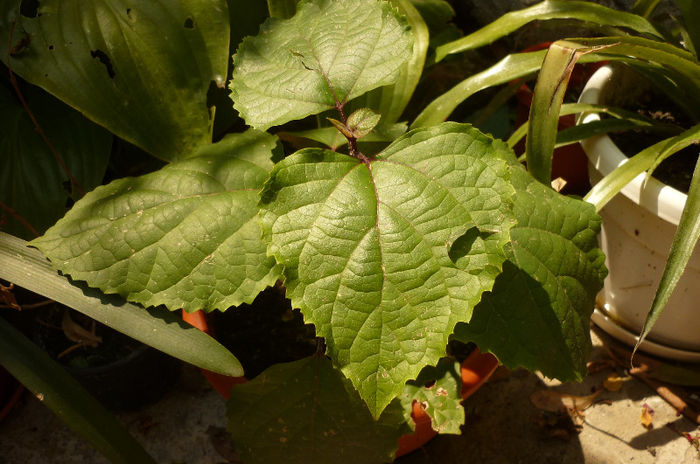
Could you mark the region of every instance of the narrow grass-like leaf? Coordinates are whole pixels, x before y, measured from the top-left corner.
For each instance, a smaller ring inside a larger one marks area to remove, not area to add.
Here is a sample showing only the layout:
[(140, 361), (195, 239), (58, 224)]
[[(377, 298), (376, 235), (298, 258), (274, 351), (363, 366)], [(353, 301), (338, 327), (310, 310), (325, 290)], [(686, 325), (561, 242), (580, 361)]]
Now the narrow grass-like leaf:
[(354, 464), (381, 464), (392, 461), (398, 438), (409, 430), (405, 422), (399, 402), (395, 400), (377, 420), (373, 418), (357, 393), (338, 370), (334, 369), (329, 359), (320, 354), (294, 362), (274, 365), (251, 381), (235, 388), (228, 403), (228, 428), (246, 464), (267, 464), (283, 457), (285, 462), (292, 464), (319, 463)]
[(375, 0), (307, 0), (299, 3), (297, 14), (289, 20), (270, 19), (263, 24), (258, 36), (245, 38), (234, 58), (234, 70), (231, 87), (234, 106), (249, 125), (262, 130), (297, 119), (338, 107), (370, 90), (396, 82), (404, 64), (411, 56), (412, 35), (405, 22), (389, 4)]
[(4, 367), (23, 384), (75, 432), (83, 438), (113, 463), (131, 464), (136, 463), (155, 463), (155, 461), (111, 414), (59, 365), (0, 316), (0, 364)]
[(402, 114), (408, 104), (421, 77), (425, 62), (430, 39), (427, 26), (420, 14), (410, 0), (393, 0), (392, 4), (397, 6), (411, 28), (413, 39), (412, 56), (403, 66), (395, 83), (374, 91), (377, 95), (368, 94), (368, 102), (372, 102), (372, 98), (377, 98), (378, 102), (375, 107), (382, 116), (381, 125), (386, 126), (391, 125), (399, 121)]
[(511, 243), (506, 249), (508, 256), (503, 272), (497, 279), (492, 292), (487, 293), (475, 309), (471, 322), (456, 325), (455, 335), (458, 340), (477, 343), (482, 350), (494, 353), (502, 363), (512, 368), (520, 366), (533, 370), (539, 370), (546, 376), (563, 380), (581, 380), (585, 374), (590, 351), (590, 316), (593, 310), (596, 295), (601, 288), (606, 272), (603, 254), (597, 244), (597, 234), (600, 229), (600, 220), (591, 206), (580, 200), (559, 195), (550, 188), (532, 179), (523, 168), (514, 169), (511, 179), (516, 187), (514, 211), (518, 222), (511, 231)]
[(612, 26), (623, 27), (639, 33), (660, 37), (661, 35), (652, 24), (642, 17), (634, 14), (608, 8), (594, 3), (581, 1), (566, 1), (551, 0), (538, 3), (530, 7), (508, 13), (475, 32), (458, 40), (442, 45), (436, 49), (436, 61), (440, 61), (448, 55), (483, 46), (511, 33), (528, 23), (537, 20), (560, 19), (573, 19), (590, 22), (602, 26)]
[[(560, 135), (564, 132), (574, 128), (568, 128), (560, 132), (557, 139), (557, 145), (564, 142), (577, 141), (595, 135), (609, 132), (623, 128), (631, 128), (642, 127), (649, 128), (653, 126), (655, 130), (672, 132), (681, 130), (678, 126), (659, 123), (658, 121), (635, 112), (605, 105), (599, 105), (584, 103), (570, 103), (561, 105), (560, 117), (563, 116), (585, 112), (590, 113), (604, 113), (616, 119), (602, 120), (606, 122), (600, 125), (602, 128), (596, 128), (591, 131), (585, 128), (591, 124), (584, 124), (576, 127), (582, 127), (571, 133), (560, 140)], [(529, 127), (529, 121), (526, 121), (511, 134), (507, 141), (507, 145), (512, 148), (526, 135)], [(622, 120), (626, 121), (623, 126), (617, 126), (617, 120)]]
[(63, 219), (31, 244), (41, 250), (59, 270), (108, 293), (116, 293), (146, 306), (166, 305), (171, 310), (182, 308), (188, 311), (221, 309), (252, 302), (259, 292), (276, 281), (281, 269), (267, 256), (257, 219), (258, 193), (272, 165), (270, 158), (277, 141), (273, 136), (255, 130), (240, 134), (231, 134), (218, 143), (201, 148), (193, 157), (168, 165), (160, 170), (137, 178), (120, 179), (91, 192), (75, 205)]
[(512, 188), (508, 183), (509, 171), (504, 159), (509, 149), (467, 125), (448, 123), (436, 127), (408, 132), (373, 159), (362, 162), (351, 157), (318, 149), (301, 150), (276, 165), (261, 194), (261, 215), (265, 240), (270, 243), (269, 250), (284, 266), (288, 296), (326, 340), (330, 356), (359, 391), (375, 417), (400, 393), (406, 380), (416, 377), (425, 364), (434, 364), (443, 356), (448, 336), (457, 322), (469, 320), (472, 309), (499, 273), (511, 223), (509, 205)]
[(589, 192), (584, 199), (595, 206), (596, 211), (600, 211), (622, 188), (638, 175), (658, 165), (659, 161), (700, 140), (700, 124), (676, 136), (659, 142), (643, 150), (618, 167), (596, 184)]
[(660, 2), (660, 0), (637, 0), (634, 5), (632, 9), (632, 13), (637, 14), (645, 18), (649, 18), (652, 14)]
[(286, 19), (290, 18), (295, 15), (296, 10), (296, 6), (299, 0), (267, 0), (268, 9), (270, 17), (282, 19)]
[(526, 156), (528, 169), (535, 179), (548, 186), (551, 179), (551, 169), (552, 155), (556, 140), (559, 114), (570, 76), (579, 57), (584, 52), (584, 47), (576, 44), (564, 41), (557, 41), (550, 46), (544, 59), (535, 87), (529, 117), (530, 122), (526, 142)]
[(159, 308), (147, 310), (125, 302), (119, 298), (112, 296), (106, 296), (95, 290), (73, 283), (67, 278), (58, 274), (38, 251), (27, 247), (27, 242), (7, 234), (0, 232), (0, 278), (56, 301), (72, 308), (116, 330), (179, 359), (205, 369), (226, 375), (243, 376), (243, 370), (237, 359), (225, 348), (209, 336), (185, 323), (175, 314)]
[(687, 44), (686, 47), (697, 55), (700, 50), (700, 3), (694, 0), (678, 0), (677, 3), (681, 10), (686, 31), (689, 39), (691, 43)]
[(211, 142), (207, 94), (211, 81), (223, 86), (227, 74), (229, 30), (226, 0), (202, 2), (197, 0), (151, 0), (146, 2), (135, 0), (44, 0), (39, 3), (36, 17), (21, 17), (17, 7), (20, 2), (3, 1), (0, 13), (0, 41), (3, 45), (0, 60), (7, 61), (7, 48), (13, 20), (17, 19), (12, 39), (11, 69), (26, 80), (43, 88), (115, 134), (165, 160), (178, 160), (181, 154), (190, 152), (197, 146)]
[(698, 163), (693, 174), (685, 206), (681, 216), (664, 271), (652, 304), (634, 349), (635, 352), (649, 333), (660, 315), (674, 290), (695, 248), (697, 242), (700, 237), (700, 163)]

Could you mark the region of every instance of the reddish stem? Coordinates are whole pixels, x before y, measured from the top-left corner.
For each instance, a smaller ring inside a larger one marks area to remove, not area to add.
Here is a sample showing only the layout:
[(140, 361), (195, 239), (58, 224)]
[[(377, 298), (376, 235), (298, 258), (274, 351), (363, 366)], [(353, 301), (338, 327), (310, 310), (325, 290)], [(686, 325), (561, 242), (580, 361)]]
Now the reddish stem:
[(39, 237), (40, 235), (31, 225), (31, 224), (18, 213), (15, 210), (1, 202), (0, 203), (0, 208), (4, 210), (11, 216), (21, 223), (28, 231), (36, 237)]
[(12, 22), (9, 34), (6, 64), (7, 62), (8, 71), (11, 84), (23, 107), (27, 113), (38, 132), (49, 149), (51, 153), (74, 187), (81, 197), (85, 194), (81, 186), (69, 170), (63, 159), (58, 153), (41, 127), (29, 107), (20, 89), (12, 69), (11, 59), (12, 45), (12, 40), (16, 22), (16, 17)]

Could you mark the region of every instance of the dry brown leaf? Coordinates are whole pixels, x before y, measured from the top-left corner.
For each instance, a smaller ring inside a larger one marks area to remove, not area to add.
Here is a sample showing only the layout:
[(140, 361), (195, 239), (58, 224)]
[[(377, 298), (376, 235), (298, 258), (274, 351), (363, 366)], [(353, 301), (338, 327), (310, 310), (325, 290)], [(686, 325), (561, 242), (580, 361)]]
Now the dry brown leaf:
[(560, 177), (557, 178), (551, 181), (551, 187), (557, 192), (559, 192), (566, 186), (567, 182), (566, 180)]
[(10, 283), (8, 287), (0, 284), (0, 303), (1, 303), (13, 309), (20, 310), (22, 309), (19, 304), (18, 304), (12, 291), (14, 287), (14, 284)]
[(615, 361), (611, 359), (606, 359), (604, 360), (600, 360), (588, 362), (586, 365), (588, 373), (591, 374), (607, 369), (615, 369), (616, 365)]
[(645, 428), (650, 429), (653, 427), (653, 418), (654, 410), (645, 403), (642, 408), (641, 419), (642, 424)]
[(87, 330), (79, 324), (73, 321), (68, 312), (66, 311), (63, 315), (61, 327), (66, 337), (70, 340), (85, 346), (97, 347), (102, 341), (102, 337), (98, 336), (92, 331)]
[(569, 410), (575, 410), (582, 411), (589, 407), (595, 400), (602, 390), (599, 390), (590, 395), (584, 396), (578, 396), (562, 393), (552, 390), (542, 390), (534, 392), (530, 397), (530, 402), (539, 409), (554, 412)]
[(613, 392), (620, 390), (622, 388), (623, 384), (628, 378), (619, 377), (616, 373), (612, 373), (604, 380), (603, 385), (606, 390)]

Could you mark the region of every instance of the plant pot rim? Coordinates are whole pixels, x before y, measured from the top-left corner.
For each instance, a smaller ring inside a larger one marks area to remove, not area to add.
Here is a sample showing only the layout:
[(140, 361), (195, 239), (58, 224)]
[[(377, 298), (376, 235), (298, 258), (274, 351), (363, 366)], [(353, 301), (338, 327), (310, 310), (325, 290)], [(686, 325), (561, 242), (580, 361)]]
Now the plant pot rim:
[[(498, 359), (492, 353), (482, 353), (477, 346), (460, 365), (460, 373), (462, 382), (461, 397), (463, 402), (479, 389), (491, 376), (499, 365)], [(415, 424), (414, 432), (402, 435), (398, 441), (398, 448), (395, 454), (395, 458), (408, 454), (418, 449), (434, 438), (439, 433), (432, 428), (432, 419), (418, 402), (414, 401), (413, 410), (411, 416)], [(230, 377), (208, 371), (202, 370), (205, 377), (212, 386), (216, 390), (227, 400), (230, 395), (230, 391), (236, 384), (248, 382), (245, 377)], [(209, 335), (213, 335), (213, 329), (209, 327), (205, 313), (201, 310), (191, 313), (182, 311), (181, 315), (183, 320)]]
[[(652, 177), (645, 181), (646, 173), (641, 173), (626, 185), (621, 191), (623, 195), (652, 213), (673, 224), (678, 225), (686, 200), (687, 195), (674, 188), (667, 185)], [(604, 177), (620, 165), (627, 162), (628, 158), (607, 135), (598, 135), (580, 142), (590, 162)], [(579, 100), (581, 103), (600, 104), (600, 96), (606, 86), (610, 84), (614, 74), (614, 66), (607, 65), (602, 67), (593, 74), (586, 85)], [(600, 113), (582, 113), (579, 118), (579, 123), (587, 123), (600, 120)]]

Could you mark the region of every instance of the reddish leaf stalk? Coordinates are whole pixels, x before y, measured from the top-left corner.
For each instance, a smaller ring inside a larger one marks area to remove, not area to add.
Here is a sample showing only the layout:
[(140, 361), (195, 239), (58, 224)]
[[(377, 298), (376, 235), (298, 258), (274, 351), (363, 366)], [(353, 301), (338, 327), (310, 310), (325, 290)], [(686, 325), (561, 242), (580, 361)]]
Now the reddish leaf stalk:
[(30, 118), (37, 131), (45, 142), (51, 153), (74, 187), (81, 197), (84, 196), (84, 191), (79, 183), (69, 170), (63, 159), (58, 153), (41, 127), (29, 107), (20, 89), (12, 69), (11, 59), (12, 51), (12, 40), (16, 22), (16, 17), (12, 22), (10, 29), (7, 50), (7, 64), (9, 76), (11, 84), (23, 107)]

